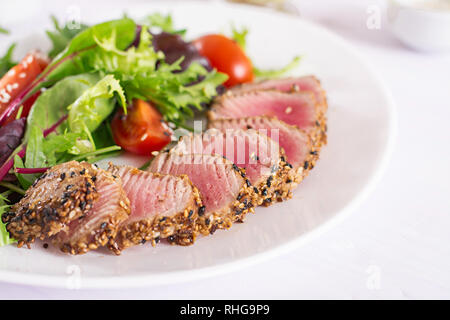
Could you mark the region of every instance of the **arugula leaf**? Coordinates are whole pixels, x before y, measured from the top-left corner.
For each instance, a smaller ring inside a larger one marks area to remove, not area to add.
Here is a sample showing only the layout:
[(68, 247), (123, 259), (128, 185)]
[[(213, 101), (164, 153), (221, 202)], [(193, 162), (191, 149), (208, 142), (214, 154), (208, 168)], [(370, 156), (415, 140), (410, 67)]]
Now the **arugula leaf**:
[(8, 30), (4, 28), (0, 27), (0, 33), (5, 34), (9, 34), (9, 30)]
[(53, 23), (55, 31), (46, 31), (47, 35), (50, 39), (52, 43), (53, 47), (51, 51), (48, 54), (50, 58), (53, 58), (65, 49), (69, 42), (79, 33), (89, 27), (84, 24), (80, 24), (80, 28), (70, 28), (67, 24), (62, 27), (60, 27), (59, 23), (55, 16), (51, 16)]
[(124, 93), (119, 81), (115, 79), (113, 75), (108, 75), (93, 86), (85, 91), (75, 102), (68, 107), (69, 113), (68, 121), (71, 132), (80, 133), (84, 132), (93, 145), (94, 143), (91, 132), (98, 128), (103, 121), (113, 112), (115, 105), (113, 98), (115, 93), (117, 93), (120, 102), (126, 113), (126, 106)]
[[(10, 236), (6, 229), (5, 225), (1, 222), (1, 218), (0, 221), (0, 247), (3, 246), (16, 242), (14, 239), (10, 238)], [(9, 202), (7, 198), (8, 192), (7, 192), (0, 194), (0, 217), (6, 212), (8, 211), (10, 207), (11, 206), (6, 203)]]
[(145, 20), (146, 24), (150, 27), (156, 27), (160, 29), (161, 29), (161, 31), (170, 33), (183, 35), (186, 33), (186, 29), (178, 29), (178, 30), (174, 28), (173, 21), (171, 14), (168, 14), (165, 16), (160, 13), (153, 13), (155, 14), (148, 15)]
[(265, 70), (254, 67), (253, 70), (255, 76), (259, 78), (278, 78), (284, 75), (294, 69), (298, 67), (299, 63), (300, 63), (301, 57), (297, 56), (289, 63), (285, 66), (279, 69), (271, 69)]
[(3, 77), (4, 74), (18, 63), (12, 60), (14, 59), (12, 57), (16, 44), (12, 44), (7, 50), (4, 56), (0, 58), (0, 77)]

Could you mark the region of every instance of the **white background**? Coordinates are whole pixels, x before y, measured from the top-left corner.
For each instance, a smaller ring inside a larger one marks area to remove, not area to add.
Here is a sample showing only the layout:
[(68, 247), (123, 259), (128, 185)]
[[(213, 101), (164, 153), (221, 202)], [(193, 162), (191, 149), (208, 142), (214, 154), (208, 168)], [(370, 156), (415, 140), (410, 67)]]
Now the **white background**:
[[(354, 0), (337, 1), (327, 0), (293, 0), (303, 18), (314, 21), (330, 29), (352, 43), (376, 67), (391, 91), (397, 104), (399, 127), (395, 152), (386, 172), (376, 189), (364, 203), (345, 221), (329, 232), (290, 253), (240, 271), (191, 283), (136, 289), (104, 290), (65, 290), (22, 286), (0, 283), (0, 299), (20, 298), (31, 299), (115, 298), (122, 299), (244, 299), (341, 298), (345, 299), (378, 298), (408, 299), (421, 298), (450, 298), (450, 55), (418, 53), (410, 50), (397, 41), (390, 33), (383, 9), (380, 29), (371, 30), (365, 25), (370, 13), (366, 12), (370, 5), (378, 5), (383, 8), (384, 1)], [(44, 1), (46, 6), (65, 6), (63, 1)], [(28, 9), (30, 14), (37, 14), (32, 10), (40, 10), (36, 7)], [(71, 0), (67, 5), (77, 3)]]

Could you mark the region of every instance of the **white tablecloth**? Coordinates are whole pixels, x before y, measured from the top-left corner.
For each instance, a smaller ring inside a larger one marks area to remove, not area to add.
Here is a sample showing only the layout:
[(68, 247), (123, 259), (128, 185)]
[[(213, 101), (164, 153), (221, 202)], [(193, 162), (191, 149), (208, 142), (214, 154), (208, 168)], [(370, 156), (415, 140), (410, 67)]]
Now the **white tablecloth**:
[[(312, 20), (332, 30), (346, 39), (359, 49), (376, 67), (391, 90), (397, 104), (399, 117), (399, 132), (394, 155), (385, 175), (374, 192), (348, 219), (326, 234), (287, 254), (255, 266), (232, 273), (191, 283), (138, 289), (104, 290), (68, 290), (0, 284), (0, 299), (15, 298), (53, 298), (196, 299), (206, 298), (211, 299), (350, 298), (450, 298), (450, 78), (450, 55), (426, 54), (411, 51), (396, 40), (389, 32), (385, 13), (382, 9), (381, 29), (368, 29), (366, 23), (371, 11), (369, 5), (382, 5), (383, 1), (366, 1), (298, 0), (294, 2), (304, 19)], [(57, 1), (45, 1), (46, 6), (51, 6)]]

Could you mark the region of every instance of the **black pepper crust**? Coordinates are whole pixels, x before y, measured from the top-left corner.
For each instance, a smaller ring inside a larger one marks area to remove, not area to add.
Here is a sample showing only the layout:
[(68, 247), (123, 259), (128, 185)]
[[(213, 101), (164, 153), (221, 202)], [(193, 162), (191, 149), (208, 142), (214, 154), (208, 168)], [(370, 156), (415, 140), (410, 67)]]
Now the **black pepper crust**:
[[(120, 255), (121, 251), (131, 246), (142, 244), (149, 242), (154, 246), (162, 239), (167, 239), (170, 244), (175, 244), (185, 246), (191, 245), (195, 242), (197, 235), (197, 224), (198, 212), (204, 207), (202, 203), (200, 194), (198, 190), (192, 183), (186, 175), (178, 176), (192, 187), (193, 196), (187, 207), (182, 211), (170, 217), (157, 217), (150, 219), (135, 221), (121, 226), (116, 236), (110, 238), (108, 242), (108, 248), (117, 255)], [(164, 176), (157, 173), (151, 173), (156, 176)], [(111, 166), (109, 170), (114, 170)]]
[(60, 165), (57, 165), (48, 170), (38, 179), (34, 183), (27, 191), (23, 198), (11, 208), (11, 211), (2, 215), (2, 222), (6, 224), (6, 228), (10, 235), (18, 241), (18, 247), (25, 245), (29, 246), (38, 238), (42, 240), (56, 234), (66, 227), (68, 223), (82, 216), (91, 209), (93, 201), (98, 197), (98, 195), (90, 175), (83, 171), (83, 166), (74, 160)]

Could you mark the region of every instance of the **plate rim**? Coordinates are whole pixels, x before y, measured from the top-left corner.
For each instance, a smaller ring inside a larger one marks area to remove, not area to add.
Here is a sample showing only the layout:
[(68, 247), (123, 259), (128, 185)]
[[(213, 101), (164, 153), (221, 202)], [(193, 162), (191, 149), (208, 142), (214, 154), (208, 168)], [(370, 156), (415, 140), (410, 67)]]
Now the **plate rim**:
[[(312, 21), (267, 8), (248, 5), (212, 2), (208, 3), (201, 1), (191, 0), (187, 1), (175, 1), (167, 7), (172, 7), (177, 3), (184, 5), (206, 5), (212, 7), (218, 7), (222, 6), (244, 10), (260, 11), (302, 23), (328, 36), (354, 56), (367, 70), (370, 76), (378, 86), (386, 100), (386, 107), (388, 123), (386, 127), (387, 139), (382, 151), (383, 155), (362, 189), (340, 210), (335, 212), (333, 216), (316, 227), (296, 238), (259, 253), (217, 265), (188, 270), (173, 271), (155, 274), (143, 274), (127, 276), (87, 277), (81, 277), (81, 289), (96, 289), (133, 288), (191, 282), (197, 280), (204, 279), (226, 274), (249, 267), (288, 253), (324, 234), (346, 219), (364, 202), (380, 181), (386, 170), (392, 156), (397, 138), (398, 128), (398, 119), (396, 103), (388, 87), (383, 81), (381, 76), (370, 61), (354, 47), (354, 45), (325, 27)], [(68, 276), (54, 276), (0, 270), (0, 281), (5, 283), (53, 288), (67, 288)], [(154, 7), (168, 3), (160, 0), (145, 4), (131, 4), (135, 7)]]

